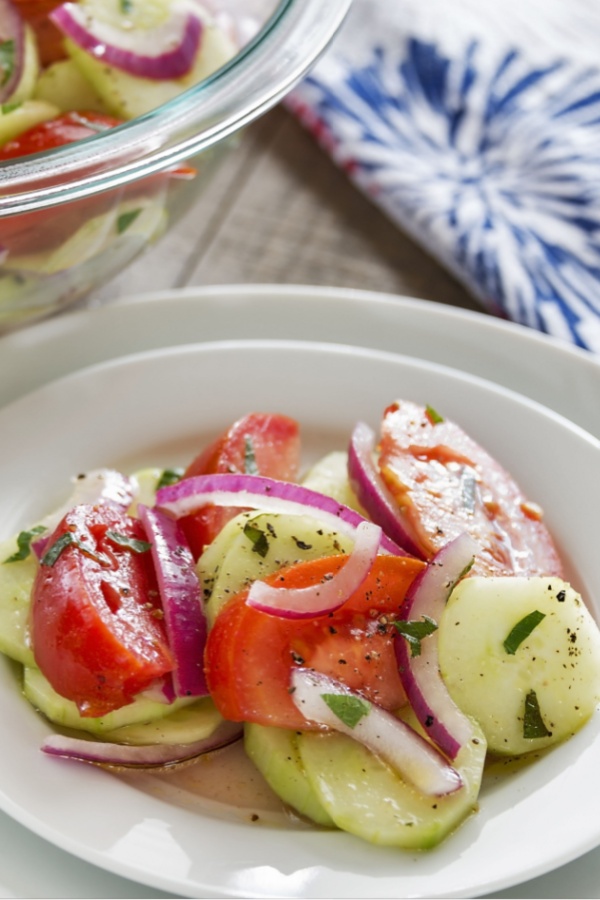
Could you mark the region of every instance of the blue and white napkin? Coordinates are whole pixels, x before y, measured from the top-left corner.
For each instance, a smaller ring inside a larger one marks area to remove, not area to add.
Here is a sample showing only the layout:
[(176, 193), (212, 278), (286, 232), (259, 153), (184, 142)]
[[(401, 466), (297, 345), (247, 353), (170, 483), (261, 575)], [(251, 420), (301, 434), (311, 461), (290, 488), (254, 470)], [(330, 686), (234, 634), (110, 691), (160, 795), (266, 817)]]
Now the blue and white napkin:
[(463, 282), (487, 310), (600, 353), (600, 0), (406, 0), (356, 0), (339, 35), (309, 76), (287, 100), (292, 109), (349, 177), (405, 231), (420, 242)]

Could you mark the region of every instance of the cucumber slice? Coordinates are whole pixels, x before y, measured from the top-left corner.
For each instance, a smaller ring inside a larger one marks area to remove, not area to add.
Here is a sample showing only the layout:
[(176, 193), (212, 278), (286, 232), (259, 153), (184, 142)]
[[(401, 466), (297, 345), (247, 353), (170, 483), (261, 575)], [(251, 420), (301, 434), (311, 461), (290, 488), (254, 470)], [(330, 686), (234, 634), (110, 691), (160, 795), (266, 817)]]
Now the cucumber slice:
[(84, 731), (98, 735), (104, 735), (122, 727), (157, 721), (196, 701), (186, 698), (179, 699), (170, 704), (165, 704), (145, 698), (138, 698), (130, 704), (99, 718), (81, 716), (75, 703), (59, 695), (53, 688), (41, 672), (37, 668), (26, 667), (24, 671), (24, 693), (29, 702), (52, 722), (60, 726)]
[(87, 79), (83, 77), (79, 69), (71, 59), (64, 59), (51, 64), (42, 72), (37, 80), (33, 94), (34, 99), (50, 103), (57, 107), (61, 112), (65, 113), (73, 110), (107, 112), (106, 107)]
[(32, 99), (22, 102), (15, 106), (10, 103), (0, 106), (0, 146), (4, 145), (29, 129), (37, 125), (54, 118), (61, 112), (55, 105), (45, 101)]
[(107, 65), (82, 49), (68, 38), (63, 42), (70, 58), (101, 99), (108, 111), (120, 118), (133, 119), (169, 101), (194, 85), (202, 81), (222, 66), (235, 55), (236, 49), (227, 35), (215, 26), (206, 23), (203, 35), (200, 50), (190, 71), (183, 78), (159, 80), (146, 79)]
[(453, 763), (463, 777), (463, 787), (455, 793), (441, 797), (426, 796), (407, 783), (385, 763), (363, 746), (346, 735), (335, 733), (303, 732), (297, 736), (297, 744), (306, 775), (313, 787), (320, 802), (338, 827), (374, 844), (409, 849), (428, 849), (437, 845), (476, 809), (486, 752), (486, 742), (476, 725), (477, 739), (464, 746)]
[(31, 593), (38, 566), (37, 560), (32, 553), (25, 559), (9, 563), (5, 561), (18, 550), (16, 536), (0, 543), (0, 652), (27, 666), (35, 665), (34, 657), (28, 641), (28, 623)]
[[(580, 595), (559, 578), (498, 577), (494, 578), (471, 577), (461, 581), (452, 594), (439, 624), (438, 639), (440, 668), (450, 694), (461, 709), (480, 723), (492, 752), (507, 755), (522, 754), (560, 742), (581, 728), (594, 712), (600, 693), (600, 633)], [(507, 652), (504, 643), (514, 628), (533, 612), (544, 616), (519, 643), (513, 642), (513, 652)], [(534, 725), (536, 703), (543, 724), (538, 723), (534, 738), (524, 736), (525, 724)], [(529, 713), (525, 714), (527, 697)]]
[(211, 698), (207, 697), (193, 702), (177, 709), (158, 719), (123, 726), (112, 731), (103, 733), (103, 739), (112, 742), (133, 745), (190, 743), (202, 740), (210, 736), (224, 720), (216, 708)]
[(198, 560), (197, 569), (201, 584), (202, 595), (205, 599), (205, 611), (210, 625), (225, 602), (256, 579), (265, 577), (283, 567), (302, 561), (351, 551), (353, 544), (350, 538), (339, 533), (326, 530), (321, 523), (308, 516), (290, 516), (261, 513), (242, 513), (230, 521)]
[(80, 0), (80, 4), (89, 18), (126, 31), (134, 29), (151, 29), (156, 28), (167, 22), (171, 12), (172, 0), (129, 0), (126, 4), (121, 0)]
[(317, 462), (308, 472), (302, 482), (304, 486), (336, 499), (341, 503), (355, 510), (364, 516), (365, 513), (349, 483), (347, 466), (348, 456), (345, 451), (335, 451), (328, 454)]
[(31, 99), (33, 95), (40, 68), (39, 58), (35, 36), (30, 26), (26, 24), (25, 28), (24, 47), (23, 70), (19, 81), (15, 89), (5, 102), (9, 104), (18, 103), (22, 103)]
[(244, 748), (248, 756), (273, 790), (281, 800), (300, 814), (323, 826), (333, 826), (334, 823), (318, 799), (305, 773), (296, 742), (296, 733), (291, 730), (246, 723), (244, 727)]

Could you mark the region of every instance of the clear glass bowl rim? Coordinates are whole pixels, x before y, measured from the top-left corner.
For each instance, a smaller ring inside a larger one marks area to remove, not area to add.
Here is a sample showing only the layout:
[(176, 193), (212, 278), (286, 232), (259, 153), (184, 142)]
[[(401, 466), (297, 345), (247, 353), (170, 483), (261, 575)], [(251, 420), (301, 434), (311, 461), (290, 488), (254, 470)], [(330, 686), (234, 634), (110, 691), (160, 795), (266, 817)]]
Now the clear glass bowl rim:
[(229, 63), (211, 77), (160, 107), (117, 128), (56, 150), (0, 165), (0, 217), (60, 205), (124, 185), (172, 167), (221, 142), (257, 118), (277, 103), (304, 77), (328, 46), (340, 27), (353, 0), (281, 0), (257, 36)]

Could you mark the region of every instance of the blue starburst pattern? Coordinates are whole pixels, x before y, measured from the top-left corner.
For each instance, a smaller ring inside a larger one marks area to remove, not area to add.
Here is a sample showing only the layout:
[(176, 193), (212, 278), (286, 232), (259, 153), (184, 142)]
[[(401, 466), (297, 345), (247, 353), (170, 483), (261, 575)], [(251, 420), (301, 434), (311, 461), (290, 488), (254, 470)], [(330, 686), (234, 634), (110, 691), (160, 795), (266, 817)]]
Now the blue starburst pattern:
[(487, 309), (600, 353), (600, 70), (578, 67), (563, 59), (534, 69), (520, 53), (509, 49), (495, 54), (472, 40), (460, 56), (447, 57), (435, 44), (408, 38), (392, 47), (376, 46), (359, 67), (330, 54), (291, 97), (292, 108), (362, 189), (466, 283)]

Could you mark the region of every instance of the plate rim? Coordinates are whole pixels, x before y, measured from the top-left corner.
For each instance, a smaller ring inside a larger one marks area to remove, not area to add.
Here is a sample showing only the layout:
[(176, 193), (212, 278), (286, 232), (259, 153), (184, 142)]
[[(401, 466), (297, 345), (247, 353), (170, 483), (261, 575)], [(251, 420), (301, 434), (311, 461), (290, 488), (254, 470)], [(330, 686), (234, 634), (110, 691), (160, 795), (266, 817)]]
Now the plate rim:
[[(391, 354), (386, 351), (378, 351), (372, 348), (368, 348), (331, 344), (327, 342), (311, 342), (319, 349), (332, 350), (350, 355), (358, 353), (364, 356), (382, 358), (386, 360), (398, 362), (407, 362), (411, 365), (416, 364), (430, 368), (432, 365), (436, 370), (445, 371), (450, 367), (417, 358), (408, 357), (403, 354)], [(127, 357), (90, 366), (83, 370), (78, 370), (64, 378), (68, 380), (79, 379), (98, 369), (104, 370), (120, 368), (124, 362), (151, 359), (158, 355), (171, 358), (181, 352), (182, 346), (151, 350), (132, 354)], [(304, 341), (289, 341), (251, 340), (247, 341), (229, 340), (230, 341), (212, 342), (211, 348), (217, 352), (222, 347), (232, 348), (242, 344), (253, 347), (276, 344), (284, 347), (291, 344), (306, 349), (306, 345), (312, 343)], [(454, 369), (454, 374), (470, 381), (481, 382), (487, 387), (511, 396), (516, 393), (508, 388), (493, 383), (488, 380)], [(561, 420), (565, 420), (562, 415), (523, 395), (518, 395), (519, 399), (528, 406), (533, 405), (539, 407), (554, 418), (558, 416)], [(514, 876), (506, 881), (485, 885), (486, 890), (509, 886), (518, 883), (523, 876), (519, 875), (515, 881)], [(593, 442), (595, 448), (600, 446), (597, 439), (567, 419), (566, 424)], [(112, 866), (107, 870), (131, 878), (140, 879), (140, 872), (136, 870), (132, 877), (132, 872), (125, 866), (121, 869), (116, 869)], [(190, 352), (206, 351), (206, 345), (201, 342), (188, 345)], [(32, 830), (59, 846), (48, 834), (32, 828)], [(78, 852), (74, 854), (98, 865), (104, 865), (93, 858), (83, 856)], [(53, 381), (47, 389), (51, 391), (55, 390), (56, 382)], [(147, 883), (151, 886), (164, 887), (154, 881)], [(582, 850), (577, 850), (571, 858), (575, 858), (581, 854)], [(527, 873), (528, 878), (535, 877), (537, 873)], [(238, 896), (229, 892), (222, 896)], [(453, 896), (464, 896), (463, 892)], [(68, 852), (75, 852), (68, 847)], [(20, 405), (19, 399), (15, 404)], [(45, 388), (38, 389), (43, 392)], [(172, 885), (164, 885), (168, 888)]]

